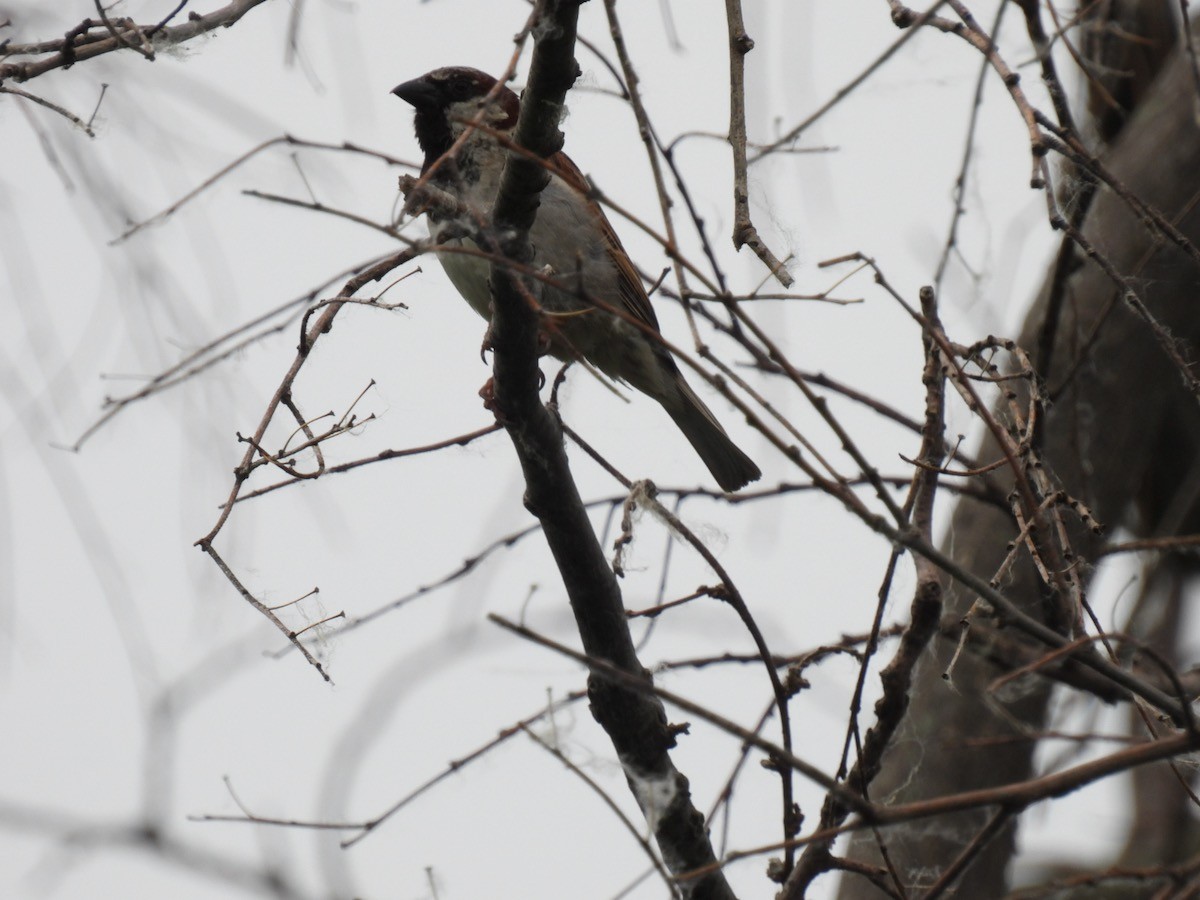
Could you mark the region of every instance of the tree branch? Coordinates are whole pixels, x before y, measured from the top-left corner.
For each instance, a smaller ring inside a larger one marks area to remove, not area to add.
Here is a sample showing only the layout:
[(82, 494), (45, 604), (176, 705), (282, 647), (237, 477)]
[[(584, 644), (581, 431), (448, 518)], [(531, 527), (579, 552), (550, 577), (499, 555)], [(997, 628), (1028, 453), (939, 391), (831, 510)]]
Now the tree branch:
[[(560, 424), (539, 400), (538, 319), (530, 281), (521, 278), (510, 264), (493, 262), (491, 273), (493, 301), (494, 399), (520, 460), (526, 483), (525, 505), (540, 521), (565, 586), (587, 656), (604, 659), (638, 680), (651, 681), (637, 657), (619, 588), (593, 530), (567, 463)], [(631, 788), (654, 834), (667, 869), (676, 874), (715, 864), (702, 813), (692, 804), (687, 778), (675, 768), (668, 754), (676, 735), (659, 700), (592, 671), (588, 686), (591, 711), (612, 741)], [(565, 97), (578, 72), (573, 51), (580, 0), (543, 0), (534, 30), (535, 43), (528, 84), (524, 94), (514, 142), (542, 159), (560, 150), (564, 139), (558, 127)], [(533, 259), (528, 232), (536, 217), (541, 191), (551, 178), (541, 160), (515, 153), (508, 160), (492, 217), (501, 255), (523, 267)], [(733, 899), (734, 895), (720, 870), (714, 866), (711, 873), (681, 885), (686, 897)]]

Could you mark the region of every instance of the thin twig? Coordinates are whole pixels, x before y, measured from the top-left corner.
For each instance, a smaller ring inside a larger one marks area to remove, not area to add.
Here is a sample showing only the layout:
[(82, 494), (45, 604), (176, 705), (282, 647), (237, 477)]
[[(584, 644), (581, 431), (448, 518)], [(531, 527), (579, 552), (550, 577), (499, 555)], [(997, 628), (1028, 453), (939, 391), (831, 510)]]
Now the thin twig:
[(729, 140), (733, 155), (733, 171), (734, 221), (732, 238), (735, 250), (748, 245), (785, 288), (790, 287), (794, 281), (782, 261), (777, 258), (762, 240), (750, 217), (747, 169), (744, 59), (754, 46), (754, 42), (746, 32), (742, 15), (740, 0), (726, 0), (725, 5), (729, 48), (730, 78), (730, 117)]

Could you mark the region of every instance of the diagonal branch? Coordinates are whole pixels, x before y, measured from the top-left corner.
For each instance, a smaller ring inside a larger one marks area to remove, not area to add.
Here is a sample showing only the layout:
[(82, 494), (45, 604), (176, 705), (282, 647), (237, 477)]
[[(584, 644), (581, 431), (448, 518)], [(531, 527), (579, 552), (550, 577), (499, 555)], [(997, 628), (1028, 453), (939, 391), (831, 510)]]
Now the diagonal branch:
[[(593, 530), (567, 462), (561, 425), (539, 399), (538, 318), (527, 281), (508, 260), (524, 267), (533, 257), (528, 232), (535, 220), (542, 190), (551, 178), (540, 159), (514, 153), (507, 163), (493, 212), (495, 241), (505, 261), (493, 262), (491, 273), (493, 309), (491, 336), (494, 353), (494, 401), (518, 455), (526, 483), (525, 505), (539, 520), (569, 598), (586, 655), (606, 661), (633, 680), (649, 684), (650, 676), (638, 660), (617, 582)], [(676, 769), (668, 753), (678, 732), (669, 725), (661, 700), (593, 670), (588, 683), (591, 711), (611, 739), (630, 786), (653, 833), (667, 869), (675, 874), (711, 866), (709, 873), (680, 886), (686, 897), (731, 900), (734, 895), (716, 862), (702, 814), (692, 802), (687, 778)], [(559, 150), (564, 142), (558, 127), (565, 97), (578, 72), (574, 49), (579, 0), (542, 0), (534, 32), (537, 36), (514, 142), (542, 159)]]
[[(0, 64), (0, 82), (10, 79), (23, 82), (59, 68), (66, 68), (76, 63), (118, 50), (130, 48), (128, 40), (103, 22), (87, 20), (71, 30), (62, 40), (26, 45), (10, 45), (5, 49), (8, 57), (44, 57)], [(221, 27), (230, 27), (256, 6), (263, 4), (267, 0), (233, 0), (227, 5), (206, 14), (191, 13), (186, 22), (174, 26), (142, 28), (132, 24), (128, 27), (135, 33), (154, 35), (154, 46), (171, 46), (182, 43)], [(98, 39), (92, 26), (99, 26), (104, 37)]]

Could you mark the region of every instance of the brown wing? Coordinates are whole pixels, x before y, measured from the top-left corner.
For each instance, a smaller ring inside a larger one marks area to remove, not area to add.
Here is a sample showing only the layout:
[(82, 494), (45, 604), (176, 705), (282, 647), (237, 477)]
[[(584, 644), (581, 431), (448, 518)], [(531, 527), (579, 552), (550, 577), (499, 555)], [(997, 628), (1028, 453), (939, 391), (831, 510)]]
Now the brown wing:
[(584, 197), (589, 207), (596, 215), (609, 248), (610, 254), (619, 274), (619, 288), (622, 304), (631, 316), (658, 331), (659, 327), (652, 305), (639, 277), (622, 245), (618, 236), (598, 203), (591, 198), (589, 186), (583, 174), (565, 153), (557, 152), (547, 159), (550, 169)]

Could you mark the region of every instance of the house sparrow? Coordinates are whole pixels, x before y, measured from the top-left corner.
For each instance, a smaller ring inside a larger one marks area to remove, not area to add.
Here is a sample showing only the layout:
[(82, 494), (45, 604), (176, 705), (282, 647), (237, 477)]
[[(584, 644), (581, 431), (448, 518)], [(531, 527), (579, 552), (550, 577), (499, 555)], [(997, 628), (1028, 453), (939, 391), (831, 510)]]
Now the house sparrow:
[[(552, 178), (541, 194), (539, 212), (530, 233), (534, 267), (548, 273), (561, 287), (541, 283), (542, 327), (550, 354), (562, 360), (582, 359), (610, 377), (629, 384), (658, 401), (687, 438), (723, 490), (734, 491), (761, 477), (759, 467), (731, 441), (710, 411), (688, 385), (668, 349), (633, 324), (603, 309), (602, 304), (621, 311), (658, 333), (658, 323), (642, 282), (600, 206), (590, 198), (583, 174), (562, 151), (547, 159)], [(488, 223), (509, 151), (495, 136), (514, 134), (521, 104), (515, 93), (478, 69), (447, 66), (397, 86), (392, 92), (415, 107), (415, 133), (424, 155), (422, 176), (436, 166), (428, 183), (455, 198), (464, 214), (431, 209), (428, 213), (433, 240), (443, 247), (477, 247), (465, 234), (478, 233), (479, 222)], [(440, 251), (437, 255), (450, 280), (476, 312), (491, 321), (490, 262), (482, 256)], [(485, 129), (475, 129), (451, 158), (443, 158), (482, 109)]]

